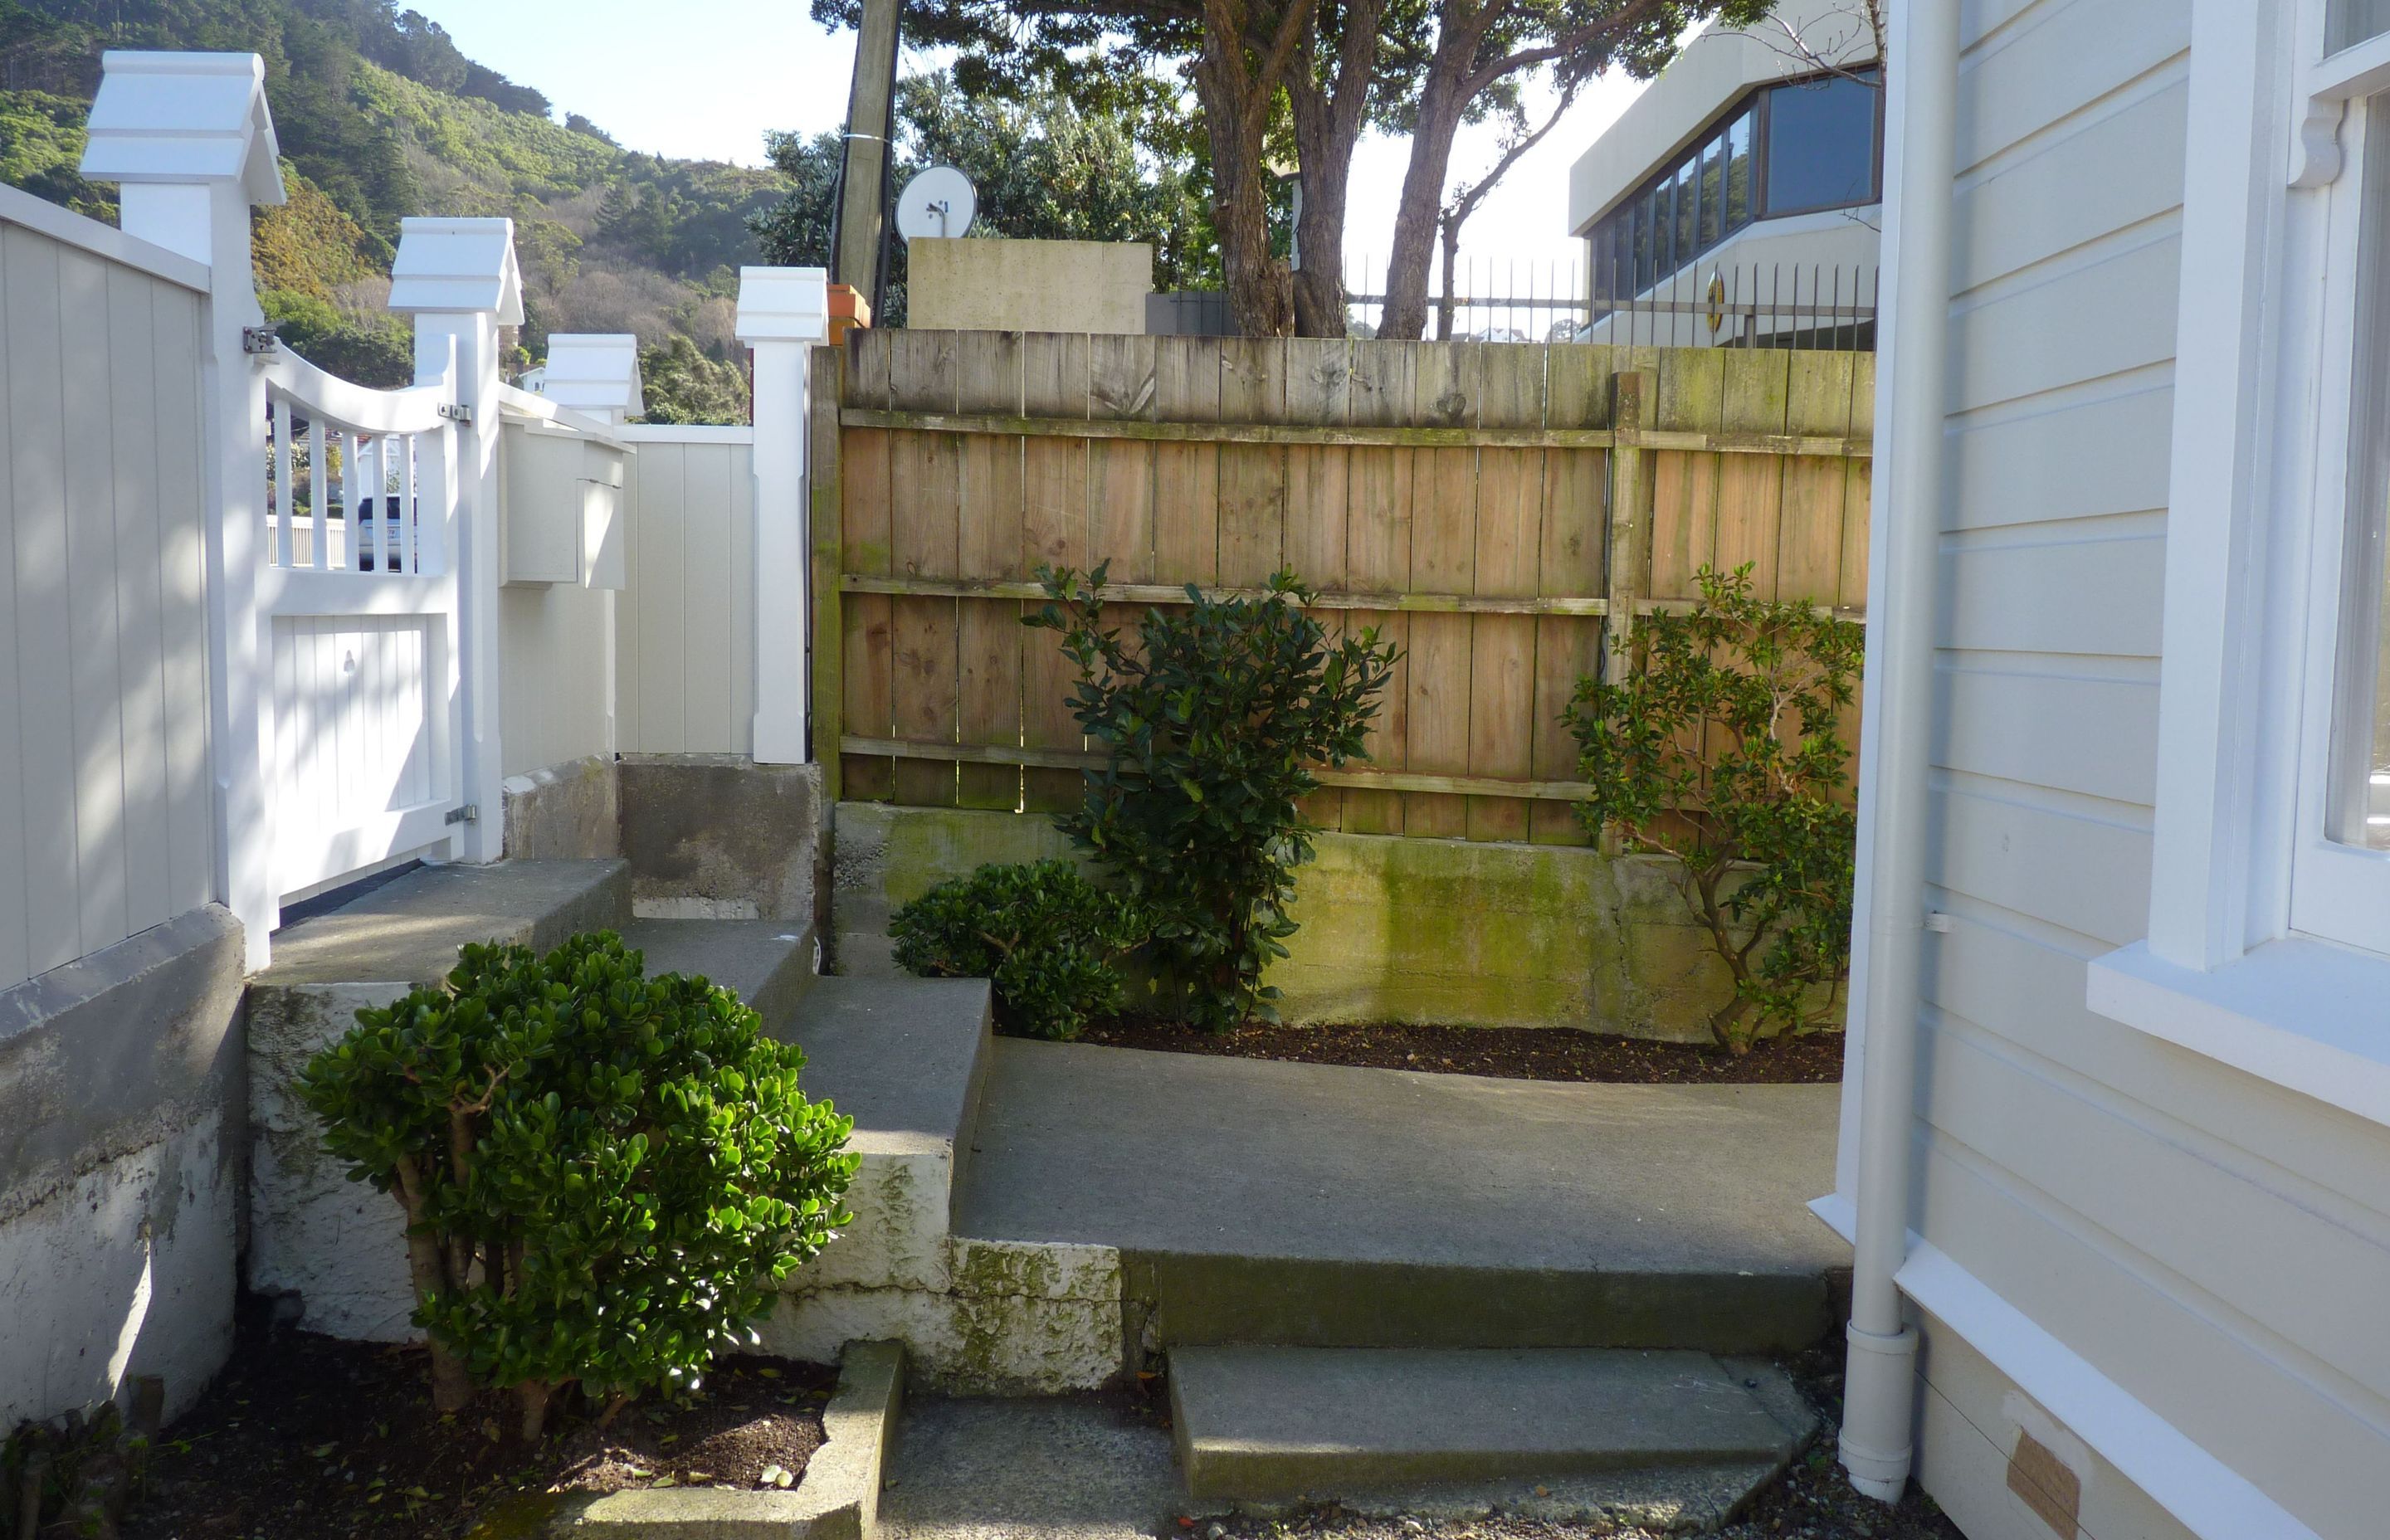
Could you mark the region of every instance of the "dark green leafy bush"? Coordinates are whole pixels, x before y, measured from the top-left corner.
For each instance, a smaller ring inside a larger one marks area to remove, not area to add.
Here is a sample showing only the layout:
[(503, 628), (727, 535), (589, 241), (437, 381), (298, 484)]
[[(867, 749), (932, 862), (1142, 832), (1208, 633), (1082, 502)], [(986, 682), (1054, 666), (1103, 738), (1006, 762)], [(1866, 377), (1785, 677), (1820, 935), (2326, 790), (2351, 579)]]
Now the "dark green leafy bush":
[(481, 1386), (514, 1388), (521, 1397), (525, 1437), (538, 1436), (552, 1392), (568, 1383), (613, 1401), (692, 1380), (720, 1350), (747, 1341), (777, 1281), (817, 1251), (849, 1218), (838, 1206), (857, 1162), (842, 1150), (853, 1123), (800, 1093), (801, 1051), (764, 1035), (756, 1013), (702, 978), (643, 976), (643, 957), (610, 932), (579, 936), (542, 958), (522, 946), (468, 946), (444, 989), (420, 988), (385, 1008), (359, 1010), (356, 1028), (309, 1063), (300, 1093), (324, 1122), (328, 1149), (405, 1208), (418, 1322), (432, 1341), (435, 1403), (455, 1411)]
[(899, 909), (891, 925), (896, 961), (911, 972), (927, 977), (971, 977), (991, 979), (999, 1018), (1009, 1031), (1062, 1041), (1076, 1036), (1088, 1017), (1118, 1009), (1124, 996), (1120, 960), (1142, 937), (1133, 911), (1122, 900), (1095, 887), (1067, 861), (1051, 859), (1030, 864), (983, 866), (968, 877), (948, 880)]
[(1857, 819), (1843, 799), (1849, 754), (1838, 720), (1852, 699), (1865, 648), (1861, 626), (1820, 613), (1806, 603), (1755, 598), (1748, 565), (1725, 574), (1704, 568), (1697, 576), (1702, 597), (1690, 612), (1638, 621), (1630, 666), (1622, 681), (1582, 680), (1566, 716), (1596, 796), (1580, 808), (1587, 826), (1677, 861), (1680, 887), (1733, 980), (1734, 995), (1710, 1023), (1719, 1044), (1739, 1054), (1767, 1030), (1812, 1031), (1835, 1012), (1848, 970)]
[(1059, 822), (1112, 877), (1150, 928), (1151, 949), (1194, 1023), (1223, 1032), (1253, 1014), (1273, 1014), (1276, 993), (1261, 977), (1296, 927), (1287, 914), (1296, 869), (1314, 854), (1297, 803), (1318, 787), (1313, 766), (1341, 767), (1358, 756), (1398, 653), (1373, 630), (1335, 641), (1305, 607), (1315, 596), (1291, 572), (1279, 572), (1262, 597), (1210, 597), (1190, 584), (1185, 608), (1146, 610), (1132, 637), (1103, 627), (1105, 567), (1087, 574), (1040, 568), (1049, 602), (1023, 622), (1057, 632), (1081, 675), (1070, 703), (1079, 725), (1104, 751), (1103, 766), (1085, 772), (1082, 806)]

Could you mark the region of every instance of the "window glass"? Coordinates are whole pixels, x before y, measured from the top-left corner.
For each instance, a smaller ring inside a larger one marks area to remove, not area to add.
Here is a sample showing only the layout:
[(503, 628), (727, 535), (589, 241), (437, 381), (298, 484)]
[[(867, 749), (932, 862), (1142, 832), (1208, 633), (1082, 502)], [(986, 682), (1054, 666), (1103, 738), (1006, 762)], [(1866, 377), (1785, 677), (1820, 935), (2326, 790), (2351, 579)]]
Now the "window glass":
[(1634, 228), (1634, 272), (1633, 289), (1638, 292), (1651, 282), (1653, 257), (1651, 247), (1652, 227), (1650, 215), (1651, 200), (1648, 193), (1632, 207)]
[(1865, 81), (1831, 76), (1825, 80), (1777, 86), (1769, 92), (1767, 156), (1767, 206), (1771, 215), (1870, 202), (1874, 198), (1877, 90)]
[(2326, 43), (2327, 52), (2336, 52), (2390, 31), (2390, 0), (2330, 0), (2327, 9)]
[(1724, 234), (1720, 227), (1721, 196), (1724, 170), (1725, 139), (1723, 135), (1705, 145), (1700, 162), (1700, 199), (1699, 245), (1703, 250), (1715, 245)]
[(1701, 249), (1698, 243), (1698, 213), (1696, 198), (1698, 161), (1689, 159), (1679, 167), (1676, 180), (1676, 221), (1675, 266), (1681, 266), (1692, 260)]
[(2390, 610), (2390, 341), (2382, 332), (2390, 320), (2390, 170), (2382, 119), (2378, 115), (2368, 136), (2357, 322), (2359, 349), (2351, 399), (2350, 465), (2332, 740), (2325, 810), (2326, 837), (2338, 844), (2390, 851), (2390, 658), (2384, 655)]
[(1753, 216), (1751, 177), (1754, 115), (1747, 110), (1731, 124), (1726, 137), (1727, 158), (1727, 186), (1724, 203), (1725, 233), (1731, 233), (1748, 224)]
[(1652, 276), (1654, 280), (1669, 272), (1674, 266), (1674, 183), (1664, 181), (1654, 188), (1651, 197), (1651, 208), (1653, 222), (1652, 248), (1654, 262)]

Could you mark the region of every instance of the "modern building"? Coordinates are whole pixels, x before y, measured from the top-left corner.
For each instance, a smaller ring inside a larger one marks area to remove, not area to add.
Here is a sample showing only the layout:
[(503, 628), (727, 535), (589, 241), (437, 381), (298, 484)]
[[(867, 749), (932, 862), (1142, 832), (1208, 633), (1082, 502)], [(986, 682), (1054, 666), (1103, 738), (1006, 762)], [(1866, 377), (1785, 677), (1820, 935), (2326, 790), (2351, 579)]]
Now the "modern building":
[(1857, 0), (1787, 0), (1768, 19), (1748, 28), (1706, 28), (1573, 166), (1570, 178), (1570, 229), (1587, 241), (1592, 318), (1587, 340), (1871, 347), (1882, 192), (1882, 96), (1874, 37)]

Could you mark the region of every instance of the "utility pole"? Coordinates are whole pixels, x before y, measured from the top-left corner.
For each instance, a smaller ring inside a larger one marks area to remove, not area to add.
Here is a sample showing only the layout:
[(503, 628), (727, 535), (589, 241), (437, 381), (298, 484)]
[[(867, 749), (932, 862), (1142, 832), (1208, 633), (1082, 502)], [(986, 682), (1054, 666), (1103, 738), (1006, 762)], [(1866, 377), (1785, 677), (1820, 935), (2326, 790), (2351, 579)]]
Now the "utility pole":
[(875, 312), (881, 306), (881, 270), (893, 127), (893, 101), (902, 0), (864, 0), (844, 141), (830, 279), (867, 297)]

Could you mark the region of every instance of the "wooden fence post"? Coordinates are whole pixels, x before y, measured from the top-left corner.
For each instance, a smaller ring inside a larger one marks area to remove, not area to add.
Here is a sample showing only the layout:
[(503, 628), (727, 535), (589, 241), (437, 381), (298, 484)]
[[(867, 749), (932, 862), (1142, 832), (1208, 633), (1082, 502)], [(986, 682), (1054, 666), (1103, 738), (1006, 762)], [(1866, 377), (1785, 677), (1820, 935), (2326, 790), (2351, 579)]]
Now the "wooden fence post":
[(843, 730), (842, 512), (841, 412), (843, 404), (845, 348), (842, 346), (817, 346), (811, 351), (810, 415), (808, 431), (812, 434), (810, 499), (813, 686), (811, 724), (813, 757), (821, 765), (824, 806), (834, 806), (841, 795), (842, 764), (839, 743)]
[(1640, 442), (1646, 379), (1638, 372), (1623, 372), (1611, 377), (1611, 424), (1614, 437), (1611, 459), (1606, 559), (1605, 674), (1614, 678), (1626, 668), (1638, 601), (1646, 585), (1650, 526), (1649, 465)]

